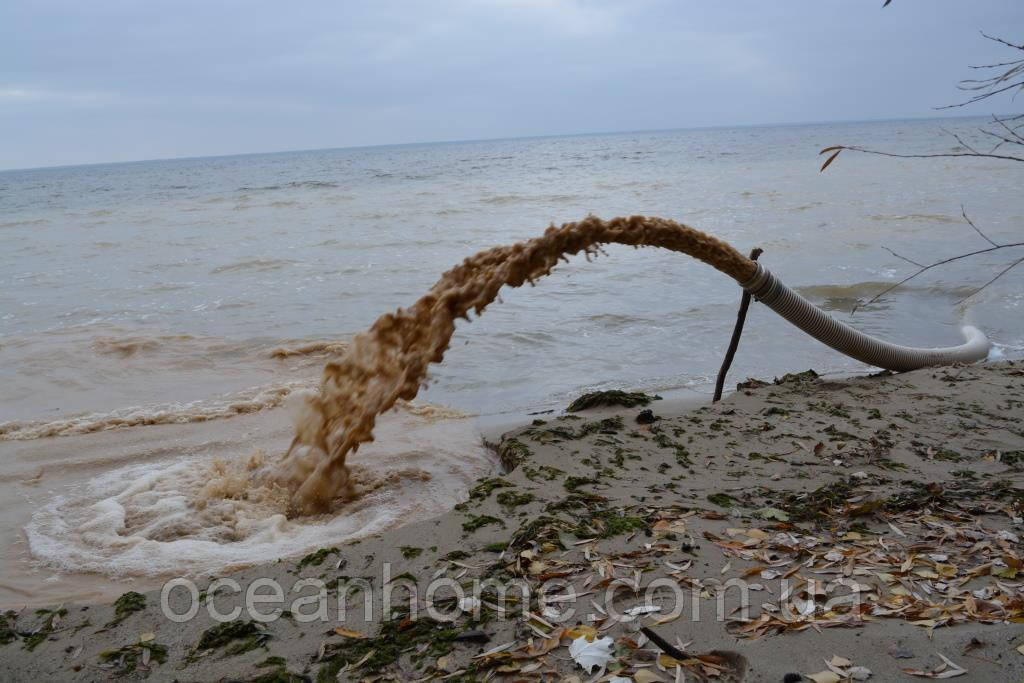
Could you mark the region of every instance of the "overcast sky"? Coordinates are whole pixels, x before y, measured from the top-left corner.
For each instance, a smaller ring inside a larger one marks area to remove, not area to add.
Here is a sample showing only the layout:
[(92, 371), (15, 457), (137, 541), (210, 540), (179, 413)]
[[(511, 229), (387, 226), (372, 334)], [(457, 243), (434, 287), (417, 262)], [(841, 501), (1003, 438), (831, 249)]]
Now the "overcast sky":
[[(883, 11), (880, 0), (440, 0), (394, 3), (388, 0), (197, 0), (4, 0), (0, 5), (0, 168), (412, 142), (741, 124), (929, 116), (931, 106), (956, 101), (955, 81), (968, 75), (967, 65), (1001, 60), (1009, 54), (977, 35), (980, 29), (1024, 40), (1024, 3), (1020, 0), (897, 0)], [(957, 113), (989, 113), (987, 106)]]

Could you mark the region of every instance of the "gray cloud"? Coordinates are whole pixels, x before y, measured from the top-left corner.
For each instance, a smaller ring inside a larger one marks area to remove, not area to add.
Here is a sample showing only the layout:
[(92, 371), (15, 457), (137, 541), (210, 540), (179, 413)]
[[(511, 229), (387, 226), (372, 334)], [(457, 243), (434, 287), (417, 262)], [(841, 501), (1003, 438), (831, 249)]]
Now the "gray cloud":
[(679, 127), (932, 115), (931, 106), (956, 100), (955, 80), (967, 74), (966, 66), (1001, 56), (997, 48), (977, 35), (979, 28), (1020, 39), (1024, 23), (1024, 4), (1002, 0), (899, 0), (883, 11), (875, 0), (808, 0), (772, 3), (760, 1), (637, 0), (613, 2), (574, 0), (452, 0), (445, 2), (342, 1), (272, 2), (165, 2), (8, 0), (0, 9), (0, 168), (419, 141)]

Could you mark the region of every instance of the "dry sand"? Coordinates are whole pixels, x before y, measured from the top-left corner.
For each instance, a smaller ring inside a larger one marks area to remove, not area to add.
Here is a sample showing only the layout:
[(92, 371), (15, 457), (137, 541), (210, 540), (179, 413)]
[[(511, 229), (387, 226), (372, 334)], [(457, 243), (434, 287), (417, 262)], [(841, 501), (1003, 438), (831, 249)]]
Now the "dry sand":
[[(601, 679), (767, 681), (827, 671), (826, 659), (843, 675), (872, 673), (871, 680), (913, 680), (903, 669), (952, 671), (940, 655), (967, 671), (959, 680), (1021, 680), (1024, 670), (1024, 576), (1021, 559), (1024, 449), (1024, 362), (1008, 362), (833, 381), (803, 376), (738, 391), (719, 404), (682, 412), (659, 400), (647, 406), (659, 419), (649, 425), (636, 422), (641, 407), (587, 410), (577, 415), (548, 416), (505, 434), (496, 445), (510, 472), (478, 483), (468, 501), (446, 515), (357, 542), (233, 574), (243, 593), (258, 577), (278, 580), (294, 613), (265, 624), (250, 623), (248, 611), (221, 626), (207, 613), (207, 593), (195, 619), (177, 624), (162, 614), (160, 591), (122, 597), (120, 618), (111, 604), (8, 613), (0, 639), (0, 659), (6, 680), (104, 680), (117, 677), (162, 680), (410, 680), (423, 678), (536, 680), (597, 679), (575, 663), (567, 646), (610, 637), (612, 648)], [(437, 624), (426, 613), (426, 591), (431, 580), (446, 577), (466, 586), (475, 578), (524, 581), (533, 592), (526, 617), (516, 589), (453, 605), (451, 583), (434, 594), (434, 608), (457, 619)], [(303, 577), (328, 583), (328, 620), (303, 620), (318, 604), (293, 605), (296, 595), (317, 595), (317, 583), (290, 592)], [(346, 619), (338, 620), (337, 588), (364, 576), (370, 589), (348, 592)], [(680, 661), (663, 654), (640, 628), (645, 627), (688, 654)], [(223, 614), (245, 601), (229, 587), (216, 591), (215, 607)], [(394, 620), (381, 619), (385, 565), (390, 569)], [(410, 580), (418, 588), (417, 619), (405, 615)], [(169, 603), (179, 613), (188, 607), (185, 589), (175, 589)], [(364, 619), (364, 594), (373, 594), (373, 620)], [(750, 610), (742, 617), (740, 579), (745, 582)], [(685, 597), (681, 616), (669, 614), (678, 595)], [(576, 614), (559, 624), (559, 612), (572, 604)], [(843, 597), (858, 589), (859, 604)], [(723, 588), (722, 619), (715, 613)]]

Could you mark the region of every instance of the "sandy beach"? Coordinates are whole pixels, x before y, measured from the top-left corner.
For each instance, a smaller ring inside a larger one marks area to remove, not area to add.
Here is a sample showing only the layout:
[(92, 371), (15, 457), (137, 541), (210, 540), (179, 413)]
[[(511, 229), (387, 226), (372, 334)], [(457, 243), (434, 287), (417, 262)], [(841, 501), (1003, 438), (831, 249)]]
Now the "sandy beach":
[(477, 481), (454, 511), (362, 540), (195, 583), (186, 580), (147, 593), (127, 593), (113, 603), (7, 611), (0, 634), (0, 658), (8, 681), (132, 679), (226, 681), (482, 679), (534, 680), (717, 680), (730, 681), (837, 680), (912, 680), (907, 670), (942, 678), (963, 668), (963, 680), (1018, 680), (1024, 673), (1024, 572), (1021, 555), (1024, 449), (1024, 363), (1008, 362), (831, 380), (808, 373), (746, 383), (720, 403), (693, 408), (627, 395), (629, 405), (549, 413), (492, 439), (506, 472)]

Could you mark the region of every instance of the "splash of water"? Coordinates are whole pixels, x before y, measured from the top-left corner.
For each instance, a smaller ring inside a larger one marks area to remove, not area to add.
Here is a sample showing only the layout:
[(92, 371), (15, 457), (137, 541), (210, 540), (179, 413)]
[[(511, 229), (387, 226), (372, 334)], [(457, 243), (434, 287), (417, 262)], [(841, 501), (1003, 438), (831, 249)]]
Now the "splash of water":
[(442, 275), (438, 282), (411, 307), (383, 315), (367, 330), (354, 337), (342, 357), (325, 365), (318, 393), (306, 395), (296, 415), (296, 433), (291, 446), (270, 477), (292, 493), (292, 512), (306, 514), (327, 510), (335, 497), (350, 498), (354, 487), (345, 459), (363, 443), (371, 441), (377, 416), (393, 407), (398, 400), (413, 400), (426, 378), (429, 364), (441, 362), (455, 330), (456, 318), (467, 319), (471, 310), (478, 315), (496, 298), (502, 286), (518, 287), (550, 273), (559, 260), (583, 251), (589, 257), (597, 252), (600, 245), (610, 243), (662, 247), (703, 260), (736, 280), (743, 281), (753, 275), (754, 263), (722, 241), (687, 226), (666, 219), (640, 216), (604, 220), (591, 216), (581, 221), (551, 227), (541, 236), (527, 241), (481, 251)]

